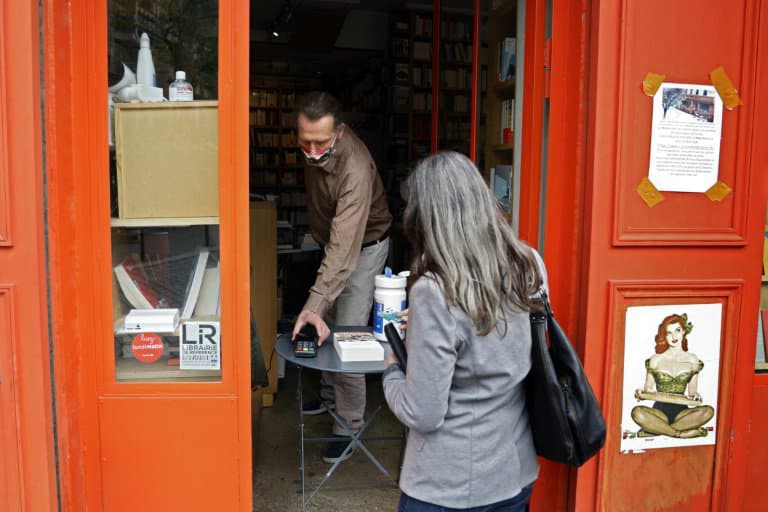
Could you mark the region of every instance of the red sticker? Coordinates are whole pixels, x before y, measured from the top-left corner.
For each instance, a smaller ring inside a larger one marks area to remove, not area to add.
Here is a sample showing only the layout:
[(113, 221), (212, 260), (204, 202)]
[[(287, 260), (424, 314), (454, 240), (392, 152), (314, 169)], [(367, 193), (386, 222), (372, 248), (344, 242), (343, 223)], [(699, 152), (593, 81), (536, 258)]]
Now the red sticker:
[(133, 338), (131, 345), (132, 351), (136, 359), (142, 362), (151, 363), (160, 359), (163, 353), (163, 341), (158, 335), (150, 333), (141, 333)]

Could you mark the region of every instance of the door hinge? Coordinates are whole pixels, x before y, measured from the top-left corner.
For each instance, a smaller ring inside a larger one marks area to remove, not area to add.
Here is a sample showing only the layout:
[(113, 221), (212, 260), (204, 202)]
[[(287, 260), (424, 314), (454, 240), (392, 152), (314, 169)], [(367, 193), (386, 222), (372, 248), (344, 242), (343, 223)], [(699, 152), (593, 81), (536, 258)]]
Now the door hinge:
[(551, 71), (551, 38), (549, 38), (544, 40), (544, 54), (543, 58), (544, 62), (544, 97), (549, 99), (550, 95)]

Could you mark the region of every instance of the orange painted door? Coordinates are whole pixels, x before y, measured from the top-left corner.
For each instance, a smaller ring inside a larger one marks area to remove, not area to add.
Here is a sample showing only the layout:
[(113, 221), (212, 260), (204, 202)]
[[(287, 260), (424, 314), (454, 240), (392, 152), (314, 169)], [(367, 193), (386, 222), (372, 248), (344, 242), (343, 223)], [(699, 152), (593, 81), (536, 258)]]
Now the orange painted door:
[(38, 54), (38, 26), (36, 5), (31, 4), (22, 6), (3, 3), (0, 7), (0, 455), (0, 510), (11, 512), (26, 510), (54, 510), (56, 502), (48, 348), (43, 237), (43, 190), (42, 181)]
[[(601, 454), (574, 473), (571, 508), (584, 511), (739, 510), (745, 496), (746, 456), (756, 439), (749, 436), (765, 207), (768, 119), (766, 51), (768, 4), (759, 1), (709, 2), (592, 2), (590, 12), (586, 164), (581, 253), (573, 256), (570, 272), (577, 277), (581, 313), (576, 337), (586, 368), (606, 414), (609, 435)], [(701, 402), (715, 407), (716, 418), (697, 426), (704, 430), (685, 430), (679, 412), (663, 413), (648, 402), (637, 402), (631, 390), (645, 386), (643, 362), (630, 354), (644, 353), (655, 390), (696, 396), (684, 374), (685, 365), (665, 371), (679, 383), (672, 385), (653, 366), (668, 349), (645, 331), (661, 332), (662, 316), (640, 322), (638, 314), (656, 307), (692, 312), (704, 303), (714, 315), (685, 325), (689, 354), (719, 353), (719, 359), (708, 359), (698, 375)], [(703, 153), (697, 138), (712, 120), (692, 105), (693, 100), (705, 105), (717, 104), (704, 87), (718, 84), (717, 96), (724, 99), (717, 179), (722, 186), (704, 192), (661, 190), (648, 184), (654, 100), (670, 108), (656, 118), (676, 121), (674, 138), (694, 134), (687, 163), (677, 156), (671, 172), (677, 172)], [(654, 408), (673, 429), (663, 436), (648, 420), (647, 409)], [(722, 67), (737, 91), (742, 104), (729, 104), (734, 92), (710, 73)], [(622, 442), (645, 439), (647, 448), (621, 452)], [(664, 75), (664, 83), (657, 89), (644, 82), (649, 73)], [(676, 435), (697, 435), (715, 442), (692, 445)], [(636, 373), (642, 377), (626, 384), (623, 377)], [(625, 424), (627, 406), (632, 407), (632, 420)], [(665, 438), (675, 447), (657, 448)], [(550, 221), (569, 224), (570, 216)], [(562, 270), (569, 262), (551, 262)]]
[[(193, 2), (178, 11), (176, 4), (151, 0), (139, 2), (46, 1), (44, 19), (47, 159), (50, 232), (51, 307), (56, 378), (62, 509), (69, 511), (252, 510), (251, 452), (248, 197), (248, 2), (241, 0)], [(167, 96), (176, 71), (183, 70), (194, 87), (194, 102), (131, 103), (124, 101), (139, 93), (135, 87), (122, 90), (123, 62), (135, 72), (143, 32), (149, 35), (158, 90), (142, 89), (143, 93)], [(151, 333), (131, 333), (124, 314), (149, 307), (178, 309), (180, 326), (150, 329)], [(221, 305), (200, 311), (203, 288)]]

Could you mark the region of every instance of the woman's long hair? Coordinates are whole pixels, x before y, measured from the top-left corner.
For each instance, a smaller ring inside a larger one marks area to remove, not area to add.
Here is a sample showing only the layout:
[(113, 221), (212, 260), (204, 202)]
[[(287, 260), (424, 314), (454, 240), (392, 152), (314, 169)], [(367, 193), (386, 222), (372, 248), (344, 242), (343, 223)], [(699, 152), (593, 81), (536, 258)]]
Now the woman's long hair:
[(481, 335), (486, 335), (505, 318), (504, 309), (530, 310), (537, 307), (532, 298), (541, 288), (542, 276), (532, 250), (517, 238), (504, 217), (489, 189), (475, 166), (466, 156), (448, 150), (425, 158), (410, 175), (405, 184), (404, 194), (407, 204), (404, 214), (404, 229), (413, 249), (412, 272), (416, 278), (428, 272), (433, 274), (443, 290), (448, 302), (456, 305), (468, 315)]

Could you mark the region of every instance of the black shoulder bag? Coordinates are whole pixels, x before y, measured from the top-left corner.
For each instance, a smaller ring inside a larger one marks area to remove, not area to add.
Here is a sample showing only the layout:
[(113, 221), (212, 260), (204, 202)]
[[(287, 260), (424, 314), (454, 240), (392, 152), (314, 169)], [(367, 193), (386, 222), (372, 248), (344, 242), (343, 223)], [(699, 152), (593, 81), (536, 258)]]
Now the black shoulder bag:
[[(603, 415), (577, 355), (565, 334), (553, 316), (546, 294), (542, 293), (544, 309), (530, 313), (532, 337), (532, 366), (526, 380), (527, 406), (535, 448), (538, 455), (548, 459), (578, 467), (600, 450), (605, 441), (606, 427)], [(546, 339), (549, 331), (549, 347)]]

